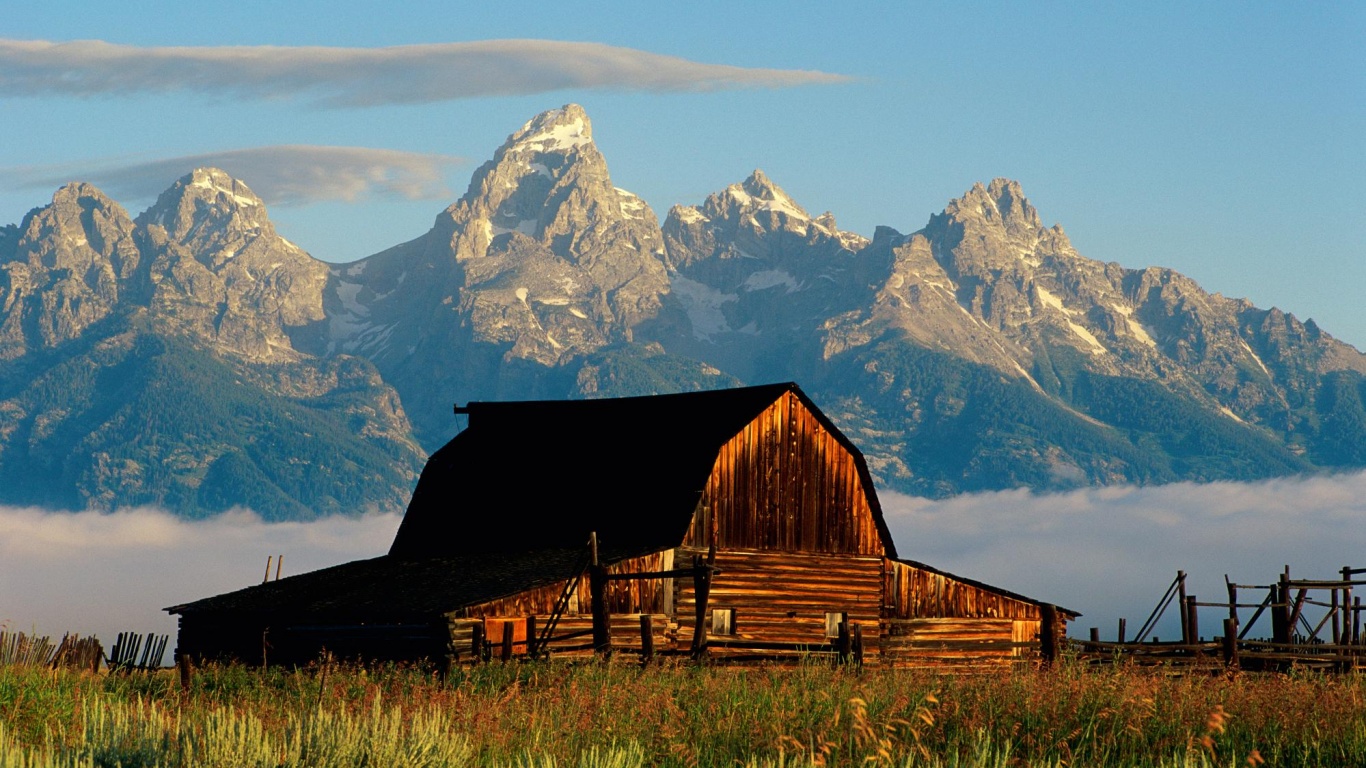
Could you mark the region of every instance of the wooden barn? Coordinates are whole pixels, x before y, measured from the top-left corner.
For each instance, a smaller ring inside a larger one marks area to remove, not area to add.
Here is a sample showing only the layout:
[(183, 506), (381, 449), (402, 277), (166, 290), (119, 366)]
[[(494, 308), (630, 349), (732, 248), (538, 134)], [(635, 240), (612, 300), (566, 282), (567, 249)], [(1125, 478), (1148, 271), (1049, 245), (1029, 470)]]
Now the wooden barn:
[(794, 383), (716, 391), (605, 400), (469, 403), (467, 428), (430, 457), (388, 555), (270, 582), (166, 609), (179, 617), (178, 654), (194, 659), (234, 659), (250, 663), (306, 664), (326, 650), (337, 657), (458, 663), (491, 656), (561, 656), (602, 652), (692, 655), (734, 660), (826, 653), (854, 654), (867, 663), (900, 665), (1010, 663), (1050, 657), (1074, 612), (898, 557), (862, 455)]

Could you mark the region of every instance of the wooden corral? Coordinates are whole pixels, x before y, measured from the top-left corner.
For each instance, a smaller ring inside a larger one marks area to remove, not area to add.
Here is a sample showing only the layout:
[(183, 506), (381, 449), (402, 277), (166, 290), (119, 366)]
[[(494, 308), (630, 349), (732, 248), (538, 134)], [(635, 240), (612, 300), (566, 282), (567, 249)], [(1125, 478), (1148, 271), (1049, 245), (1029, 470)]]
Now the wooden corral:
[(194, 658), (233, 658), (254, 663), (303, 663), (322, 653), (368, 659), (427, 659), (447, 664), (505, 657), (606, 653), (683, 654), (720, 660), (789, 659), (813, 653), (846, 656), (871, 664), (976, 666), (1024, 662), (1050, 656), (1072, 612), (898, 557), (862, 455), (793, 383), (710, 392), (613, 400), (469, 404), (469, 426), (429, 459), (389, 554), (169, 608), (181, 618), (179, 654)]

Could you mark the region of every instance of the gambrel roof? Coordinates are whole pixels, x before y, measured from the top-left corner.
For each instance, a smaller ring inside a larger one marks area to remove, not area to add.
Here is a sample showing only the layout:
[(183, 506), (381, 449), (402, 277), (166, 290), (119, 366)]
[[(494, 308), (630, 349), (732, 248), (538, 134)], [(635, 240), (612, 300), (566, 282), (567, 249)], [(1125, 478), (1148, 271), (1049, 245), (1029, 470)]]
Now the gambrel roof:
[(793, 382), (760, 386), (657, 396), (591, 400), (469, 403), (469, 426), (428, 460), (389, 555), (416, 557), (583, 547), (591, 531), (615, 548), (641, 553), (679, 546), (698, 507), (721, 447), (780, 398), (792, 392), (853, 457), (887, 556), (896, 557), (863, 456)]

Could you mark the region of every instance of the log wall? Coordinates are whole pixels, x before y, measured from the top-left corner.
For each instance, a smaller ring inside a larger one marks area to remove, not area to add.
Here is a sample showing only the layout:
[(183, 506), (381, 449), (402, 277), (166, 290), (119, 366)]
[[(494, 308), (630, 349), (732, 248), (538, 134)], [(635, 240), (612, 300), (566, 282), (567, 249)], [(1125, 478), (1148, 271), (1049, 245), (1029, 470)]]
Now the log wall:
[[(883, 558), (875, 556), (838, 555), (744, 550), (719, 550), (714, 564), (720, 569), (709, 589), (707, 628), (709, 639), (823, 645), (832, 641), (826, 634), (826, 613), (847, 613), (849, 622), (861, 624), (869, 652), (875, 653), (881, 611)], [(677, 579), (677, 641), (686, 648), (691, 642), (695, 626), (696, 596), (692, 579)], [(718, 608), (735, 610), (734, 634), (724, 637), (711, 635), (710, 613)], [(742, 649), (711, 648), (712, 656), (748, 653)], [(691, 551), (683, 550), (677, 559), (680, 563), (691, 560)]]
[(795, 394), (785, 393), (721, 448), (700, 506), (683, 546), (705, 549), (713, 545), (718, 549), (882, 555), (885, 551), (869, 502), (869, 489), (864, 488), (856, 460), (843, 444), (810, 412)]
[(923, 618), (888, 621), (888, 635), (882, 638), (882, 660), (884, 664), (899, 667), (928, 667), (976, 670), (1036, 659), (1038, 623), (1025, 620), (966, 618)]
[[(566, 582), (562, 580), (546, 586), (458, 610), (450, 615), (460, 618), (548, 616), (553, 612), (554, 606), (565, 587)], [(614, 614), (666, 613), (668, 586), (664, 580), (629, 579), (607, 582), (607, 601), (609, 610)], [(673, 567), (673, 551), (665, 551), (621, 561), (606, 568), (609, 574), (661, 571)], [(586, 572), (581, 579), (566, 611), (566, 615), (589, 614), (591, 591)]]

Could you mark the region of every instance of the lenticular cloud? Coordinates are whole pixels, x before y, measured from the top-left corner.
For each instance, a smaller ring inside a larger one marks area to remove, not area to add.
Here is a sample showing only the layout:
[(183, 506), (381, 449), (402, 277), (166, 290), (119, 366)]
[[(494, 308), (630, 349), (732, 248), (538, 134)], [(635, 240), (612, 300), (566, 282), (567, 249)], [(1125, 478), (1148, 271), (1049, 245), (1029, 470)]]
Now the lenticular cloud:
[(217, 47), (141, 47), (97, 41), (56, 42), (0, 39), (0, 95), (31, 96), (154, 93), (189, 91), (251, 99), (300, 98), (323, 106), (342, 107), (427, 103), (477, 97), (533, 94), (569, 88), (590, 88), (635, 91), (704, 91), (740, 88), (774, 88), (847, 81), (847, 77), (814, 71), (753, 68), (704, 63), (627, 48), (591, 43), (538, 40), (499, 40), (371, 48), (253, 46)]
[(117, 199), (153, 199), (176, 179), (197, 168), (216, 167), (245, 182), (271, 206), (301, 205), (330, 200), (353, 202), (364, 198), (447, 199), (452, 193), (445, 176), (456, 166), (465, 162), (461, 157), (360, 147), (305, 145), (282, 145), (236, 149), (116, 165), (97, 163), (0, 169), (0, 182), (22, 187), (50, 189), (76, 179), (91, 182)]

